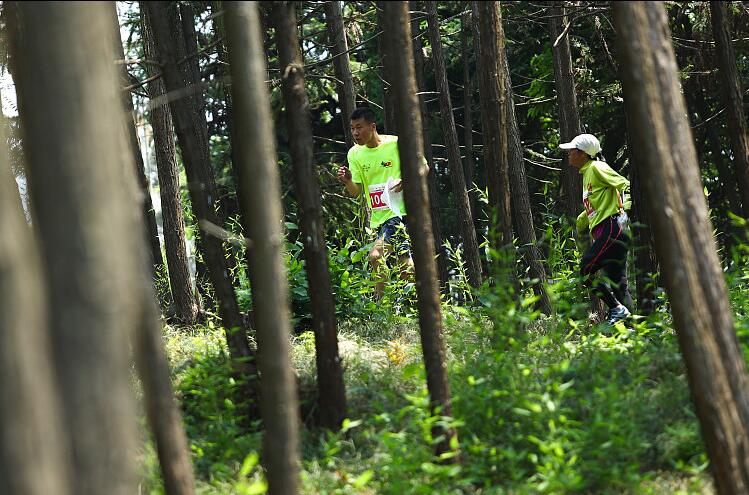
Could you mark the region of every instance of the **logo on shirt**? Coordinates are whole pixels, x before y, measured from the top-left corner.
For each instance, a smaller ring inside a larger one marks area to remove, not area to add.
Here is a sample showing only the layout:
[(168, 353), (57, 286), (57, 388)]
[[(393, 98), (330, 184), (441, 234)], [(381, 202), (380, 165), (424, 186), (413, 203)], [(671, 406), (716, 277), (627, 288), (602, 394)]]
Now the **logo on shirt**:
[(392, 166), (392, 162), (390, 161), (384, 162), (386, 161), (382, 161), (381, 164), (382, 167), (388, 168)]

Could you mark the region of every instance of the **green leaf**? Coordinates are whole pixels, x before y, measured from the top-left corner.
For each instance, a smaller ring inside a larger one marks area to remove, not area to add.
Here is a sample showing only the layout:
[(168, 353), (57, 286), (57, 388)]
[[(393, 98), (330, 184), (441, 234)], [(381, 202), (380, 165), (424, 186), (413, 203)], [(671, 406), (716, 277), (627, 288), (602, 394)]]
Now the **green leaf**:
[(365, 486), (372, 478), (374, 474), (374, 470), (366, 470), (360, 475), (351, 483), (352, 487), (357, 488), (361, 488)]

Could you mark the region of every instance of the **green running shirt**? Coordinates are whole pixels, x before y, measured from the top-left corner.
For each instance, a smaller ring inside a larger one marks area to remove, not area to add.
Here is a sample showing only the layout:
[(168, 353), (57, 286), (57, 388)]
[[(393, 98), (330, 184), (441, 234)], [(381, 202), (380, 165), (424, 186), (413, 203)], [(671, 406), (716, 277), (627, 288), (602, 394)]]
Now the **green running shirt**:
[(585, 211), (581, 213), (576, 222), (578, 230), (583, 230), (586, 219), (588, 228), (592, 232), (594, 227), (609, 217), (618, 213), (621, 206), (628, 210), (630, 205), (628, 200), (622, 201), (624, 192), (629, 186), (629, 181), (620, 175), (604, 162), (591, 160), (581, 167), (579, 171), (583, 179), (583, 203)]
[[(382, 143), (374, 148), (370, 148), (365, 145), (354, 145), (348, 152), (348, 162), (352, 177), (352, 181), (363, 185), (363, 191), (366, 196), (368, 205), (371, 211), (370, 222), (370, 228), (375, 229), (388, 220), (396, 216), (395, 212), (390, 209), (383, 199), (383, 192), (389, 179), (401, 179), (400, 161), (398, 147), (398, 136), (380, 135)], [(401, 216), (405, 216), (405, 210)]]

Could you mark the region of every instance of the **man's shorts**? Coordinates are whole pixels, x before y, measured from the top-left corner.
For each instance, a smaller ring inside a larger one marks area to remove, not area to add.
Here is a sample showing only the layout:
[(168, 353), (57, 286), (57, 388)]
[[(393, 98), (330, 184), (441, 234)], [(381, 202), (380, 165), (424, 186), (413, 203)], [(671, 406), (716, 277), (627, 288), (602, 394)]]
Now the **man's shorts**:
[(393, 217), (388, 220), (379, 226), (377, 238), (382, 239), (388, 244), (395, 248), (398, 256), (406, 255), (410, 255), (410, 241), (406, 230), (406, 226), (402, 217)]

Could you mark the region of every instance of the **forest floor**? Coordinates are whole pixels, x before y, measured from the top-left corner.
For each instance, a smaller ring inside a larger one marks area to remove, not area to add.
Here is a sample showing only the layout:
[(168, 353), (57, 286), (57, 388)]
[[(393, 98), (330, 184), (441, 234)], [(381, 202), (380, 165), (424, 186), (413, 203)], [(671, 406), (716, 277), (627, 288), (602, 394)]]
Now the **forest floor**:
[[(685, 372), (674, 333), (663, 315), (605, 334), (600, 327), (590, 327), (554, 318), (532, 321), (515, 315), (495, 324), (472, 319), (467, 311), (446, 307), (444, 338), (453, 400), (453, 419), (429, 415), (417, 321), (405, 318), (376, 318), (367, 322), (344, 322), (340, 327), (340, 350), (345, 367), (349, 414), (342, 433), (329, 434), (313, 427), (315, 388), (314, 340), (310, 331), (293, 338), (293, 359), (299, 380), (302, 415), (303, 494), (508, 493), (576, 493), (713, 494), (704, 449), (689, 396)], [(168, 328), (166, 335), (168, 352), (192, 450), (199, 494), (264, 493), (257, 456), (261, 439), (259, 424), (250, 432), (238, 421), (242, 407), (231, 400), (235, 384), (228, 371), (223, 330), (211, 326), (192, 330)], [(462, 460), (460, 467), (438, 464), (432, 454), (431, 426), (437, 421), (449, 421), (458, 428)], [(158, 465), (152, 445), (143, 454), (143, 493), (161, 493)]]

